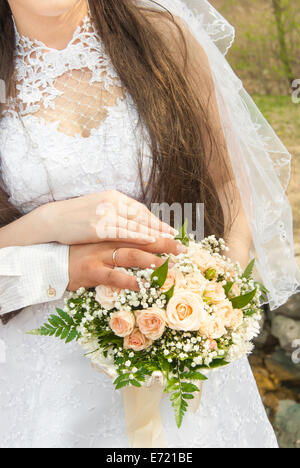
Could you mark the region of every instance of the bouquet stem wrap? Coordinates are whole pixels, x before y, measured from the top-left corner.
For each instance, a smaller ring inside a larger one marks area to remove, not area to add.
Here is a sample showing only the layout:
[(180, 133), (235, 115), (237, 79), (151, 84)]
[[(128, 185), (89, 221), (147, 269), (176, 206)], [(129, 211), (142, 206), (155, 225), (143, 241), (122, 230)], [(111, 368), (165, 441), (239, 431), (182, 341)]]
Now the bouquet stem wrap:
[[(163, 396), (164, 390), (160, 382), (155, 382), (149, 387), (143, 387), (139, 388), (131, 387), (127, 387), (123, 389), (123, 399), (128, 438), (130, 443), (130, 448), (165, 448), (166, 444), (161, 416), (159, 407)], [(200, 405), (203, 385), (199, 382), (199, 391), (196, 397), (189, 403), (189, 409), (196, 414)]]
[(166, 446), (163, 427), (159, 408), (163, 393), (163, 389), (162, 385), (158, 383), (154, 383), (151, 387), (140, 387), (142, 388), (128, 387), (123, 390), (123, 395), (124, 409), (128, 436), (131, 448), (165, 448)]

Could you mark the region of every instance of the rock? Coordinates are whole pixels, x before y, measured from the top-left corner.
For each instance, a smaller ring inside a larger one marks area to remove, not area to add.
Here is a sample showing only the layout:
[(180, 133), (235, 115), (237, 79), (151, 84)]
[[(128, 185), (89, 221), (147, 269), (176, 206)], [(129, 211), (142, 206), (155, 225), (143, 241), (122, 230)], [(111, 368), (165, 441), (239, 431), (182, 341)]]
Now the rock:
[(261, 395), (262, 396), (264, 396), (267, 392), (271, 392), (276, 390), (278, 387), (278, 382), (274, 381), (266, 369), (254, 367), (252, 370), (257, 383), (258, 388)]
[(271, 393), (266, 393), (263, 397), (263, 402), (266, 407), (272, 410), (274, 414), (276, 414), (279, 406), (279, 399), (276, 393), (275, 393), (269, 392)]
[(279, 315), (277, 315), (272, 322), (272, 329), (271, 329), (273, 336), (279, 339), (281, 346), (287, 351), (292, 352), (294, 351), (293, 344), (295, 341), (300, 339), (300, 322), (290, 318)]
[(266, 357), (265, 364), (270, 373), (276, 377), (280, 382), (287, 382), (300, 383), (300, 364), (297, 365), (293, 363), (290, 357), (285, 354), (282, 350), (278, 349), (278, 350), (274, 352), (271, 356)]
[(249, 361), (251, 366), (254, 367), (264, 367), (264, 359), (262, 355), (256, 352), (249, 356)]
[(272, 320), (273, 321), (276, 316), (280, 315), (297, 320), (300, 320), (300, 294), (299, 294), (292, 296), (292, 297), (286, 304), (279, 308), (274, 311), (269, 312), (269, 314)]
[(275, 420), (275, 428), (278, 438), (279, 444), (281, 448), (300, 448), (300, 404), (298, 404), (293, 401), (288, 400), (280, 401), (277, 414)]

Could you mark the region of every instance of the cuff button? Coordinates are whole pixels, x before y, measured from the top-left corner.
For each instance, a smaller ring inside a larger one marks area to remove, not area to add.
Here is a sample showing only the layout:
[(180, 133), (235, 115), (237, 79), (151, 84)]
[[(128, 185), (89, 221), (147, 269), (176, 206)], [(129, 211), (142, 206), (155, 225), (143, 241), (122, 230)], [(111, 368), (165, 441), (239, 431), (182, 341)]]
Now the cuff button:
[(56, 290), (54, 288), (50, 287), (49, 288), (47, 292), (48, 296), (48, 297), (52, 298), (56, 297)]

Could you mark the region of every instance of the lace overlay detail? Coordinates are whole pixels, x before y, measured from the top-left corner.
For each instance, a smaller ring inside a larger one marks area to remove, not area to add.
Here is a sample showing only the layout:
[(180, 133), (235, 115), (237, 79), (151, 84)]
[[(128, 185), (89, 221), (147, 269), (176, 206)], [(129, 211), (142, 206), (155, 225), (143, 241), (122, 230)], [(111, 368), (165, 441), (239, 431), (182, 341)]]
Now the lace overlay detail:
[[(118, 76), (104, 52), (94, 26), (87, 16), (75, 32), (71, 41), (65, 49), (60, 51), (48, 48), (40, 42), (17, 35), (17, 55), (16, 59), (18, 100), (16, 104), (19, 115), (24, 116), (29, 114), (45, 121), (57, 124), (57, 130), (71, 136), (80, 135), (84, 137), (90, 136), (92, 129), (97, 129), (108, 115), (108, 109), (114, 107), (120, 100), (125, 98), (125, 94)], [(75, 100), (77, 105), (73, 106)]]
[[(17, 48), (17, 100), (9, 102), (6, 114), (0, 124), (1, 167), (3, 181), (13, 203), (26, 212), (48, 201), (70, 198), (102, 190), (116, 189), (134, 197), (138, 196), (139, 190), (137, 163), (137, 152), (142, 152), (146, 170), (150, 161), (150, 152), (139, 127), (137, 111), (130, 97), (124, 91), (109, 60), (103, 52), (102, 45), (89, 20), (85, 20), (66, 49), (59, 51), (47, 48), (44, 44), (19, 37)], [(76, 343), (67, 347), (58, 341), (25, 335), (26, 331), (39, 327), (55, 306), (62, 307), (63, 303), (30, 307), (1, 330), (0, 391), (0, 447), (21, 448), (61, 448), (128, 447), (121, 393), (114, 391), (111, 381), (105, 376), (92, 370)], [(205, 386), (200, 412), (187, 415), (181, 432), (176, 428), (173, 411), (166, 396), (161, 406), (168, 447), (277, 447), (276, 439), (267, 418), (247, 360), (243, 360), (213, 374)]]

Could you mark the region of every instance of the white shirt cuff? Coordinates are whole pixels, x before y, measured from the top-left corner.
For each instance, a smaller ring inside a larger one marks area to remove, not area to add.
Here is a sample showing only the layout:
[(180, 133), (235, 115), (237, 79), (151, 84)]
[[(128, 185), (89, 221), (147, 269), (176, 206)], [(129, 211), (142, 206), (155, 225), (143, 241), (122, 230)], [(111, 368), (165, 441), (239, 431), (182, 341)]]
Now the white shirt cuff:
[(55, 243), (22, 247), (12, 247), (0, 249), (0, 315), (20, 309), (28, 306), (52, 301), (61, 299), (67, 288), (69, 281), (69, 247)]

